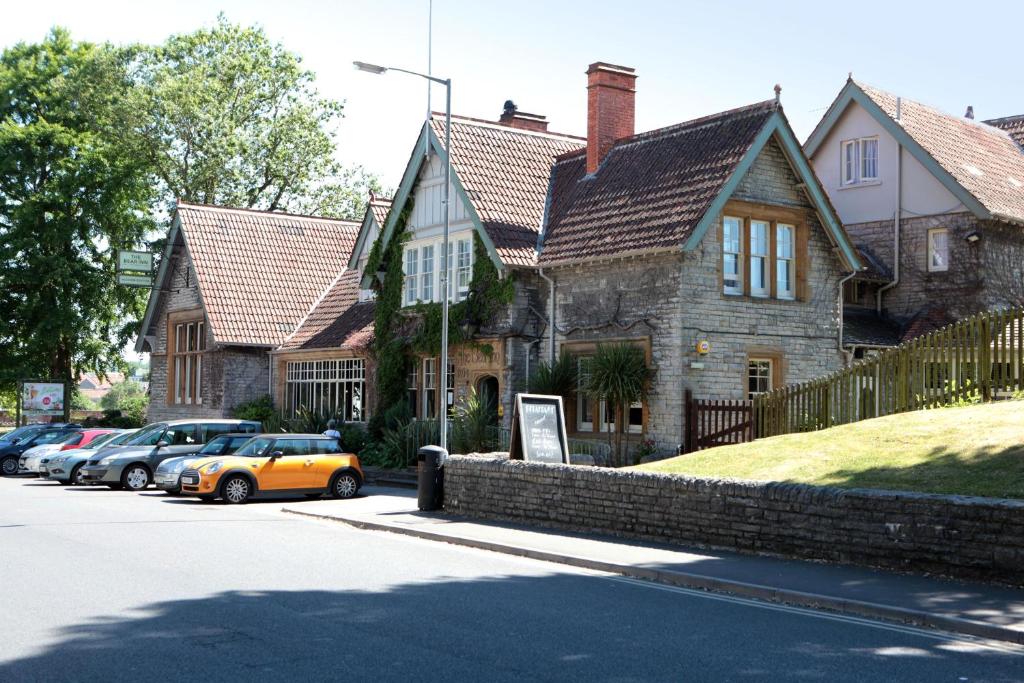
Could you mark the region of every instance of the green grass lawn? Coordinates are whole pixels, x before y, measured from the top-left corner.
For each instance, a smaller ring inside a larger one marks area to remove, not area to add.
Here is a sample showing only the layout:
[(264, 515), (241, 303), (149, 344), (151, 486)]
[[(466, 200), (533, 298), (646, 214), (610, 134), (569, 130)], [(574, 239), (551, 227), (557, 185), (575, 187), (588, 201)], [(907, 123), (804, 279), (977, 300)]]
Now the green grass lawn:
[(639, 466), (632, 469), (699, 476), (836, 486), (847, 488), (869, 488), (998, 497), (1024, 498), (1024, 401), (1004, 401), (990, 404), (905, 413), (809, 433), (780, 436), (737, 445), (719, 447)]

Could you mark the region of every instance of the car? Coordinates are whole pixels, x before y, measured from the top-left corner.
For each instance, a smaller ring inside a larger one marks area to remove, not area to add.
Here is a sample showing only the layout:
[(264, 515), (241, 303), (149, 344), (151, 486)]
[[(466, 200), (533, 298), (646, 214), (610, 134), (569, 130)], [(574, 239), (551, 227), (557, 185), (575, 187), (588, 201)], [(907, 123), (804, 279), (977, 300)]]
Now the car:
[(137, 429), (130, 430), (115, 430), (104, 436), (95, 439), (89, 444), (83, 448), (59, 452), (48, 459), (44, 458), (42, 465), (47, 470), (41, 473), (42, 478), (70, 485), (82, 484), (79, 480), (81, 470), (88, 458), (102, 450), (128, 444), (139, 433)]
[(209, 439), (218, 434), (230, 432), (242, 432), (259, 433), (262, 427), (261, 422), (235, 419), (193, 419), (154, 423), (145, 427), (129, 446), (114, 449), (109, 453), (105, 450), (92, 456), (81, 469), (80, 481), (90, 485), (105, 485), (114, 490), (124, 489), (139, 491), (146, 489), (152, 481), (153, 473), (162, 461), (174, 457), (197, 453)]
[(180, 475), (182, 493), (208, 501), (220, 498), (231, 504), (245, 503), (256, 497), (303, 494), (312, 497), (319, 497), (326, 493), (338, 498), (350, 498), (356, 495), (365, 480), (357, 455), (344, 452), (336, 439), (314, 434), (262, 434), (249, 440), (234, 455), (206, 458), (195, 462)]
[(66, 438), (53, 442), (34, 446), (23, 453), (19, 461), (19, 473), (26, 473), (37, 476), (41, 473), (41, 465), (45, 458), (47, 460), (55, 453), (88, 446), (95, 439), (110, 433), (110, 429), (95, 428), (71, 431)]
[(81, 428), (77, 425), (32, 425), (33, 429), (27, 429), (8, 441), (0, 443), (0, 476), (11, 476), (18, 473), (20, 456), (26, 451), (33, 446), (54, 442)]
[(254, 436), (250, 433), (227, 433), (213, 437), (194, 455), (171, 458), (161, 462), (154, 473), (154, 483), (157, 488), (164, 491), (170, 495), (176, 495), (180, 493), (180, 474), (195, 461), (213, 456), (227, 455), (235, 453), (241, 446)]

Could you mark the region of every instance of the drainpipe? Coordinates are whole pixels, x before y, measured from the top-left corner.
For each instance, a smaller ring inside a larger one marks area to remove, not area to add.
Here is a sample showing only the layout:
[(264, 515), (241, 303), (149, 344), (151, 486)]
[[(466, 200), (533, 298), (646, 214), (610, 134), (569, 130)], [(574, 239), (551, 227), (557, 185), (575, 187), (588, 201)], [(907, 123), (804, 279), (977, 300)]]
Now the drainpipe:
[(843, 341), (844, 335), (844, 285), (856, 275), (858, 271), (853, 271), (839, 280), (838, 307), (839, 316), (838, 321), (838, 349), (840, 353), (846, 360), (848, 365), (853, 356), (853, 352), (845, 352)]
[(541, 278), (549, 283), (549, 343), (550, 363), (553, 365), (556, 359), (555, 348), (555, 314), (556, 310), (555, 295), (555, 282), (545, 274), (543, 268), (539, 268), (538, 272)]
[(272, 405), (274, 401), (273, 382), (273, 378), (274, 356), (272, 352), (268, 352), (268, 394), (271, 398)]
[[(899, 285), (900, 277), (901, 219), (902, 209), (902, 145), (897, 144), (897, 190), (896, 207), (894, 221), (894, 248), (893, 271), (893, 280), (876, 291), (876, 310), (880, 315), (882, 312), (882, 293)], [(900, 120), (901, 99), (897, 97), (897, 124)]]

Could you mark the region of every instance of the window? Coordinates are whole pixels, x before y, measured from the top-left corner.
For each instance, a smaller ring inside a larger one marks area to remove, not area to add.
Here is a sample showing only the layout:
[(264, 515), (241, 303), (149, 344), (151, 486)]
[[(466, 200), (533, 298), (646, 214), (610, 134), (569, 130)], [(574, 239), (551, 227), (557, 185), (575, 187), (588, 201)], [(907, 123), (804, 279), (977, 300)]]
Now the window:
[(423, 406), (421, 416), (424, 419), (433, 419), (437, 417), (437, 384), (436, 369), (437, 363), (436, 359), (430, 358), (423, 359)]
[(768, 262), (769, 250), (769, 223), (755, 220), (751, 221), (750, 238), (750, 292), (753, 297), (766, 297), (770, 294), (768, 272), (769, 266)]
[(310, 443), (309, 439), (301, 439), (289, 438), (287, 439), (278, 439), (274, 445), (274, 451), (279, 451), (285, 456), (298, 456), (311, 454)]
[(237, 431), (238, 425), (231, 423), (200, 423), (200, 436), (199, 434), (200, 443), (207, 443), (213, 438), (218, 435)]
[(410, 305), (414, 304), (419, 300), (417, 291), (418, 279), (417, 281), (418, 263), (418, 249), (413, 248), (405, 250), (404, 276), (405, 274), (404, 288), (405, 292), (404, 297), (405, 305)]
[(776, 230), (776, 296), (781, 299), (795, 299), (794, 277), (795, 229), (792, 225), (778, 224)]
[(414, 363), (410, 369), (407, 379), (407, 393), (409, 410), (411, 415), (416, 416), (418, 413), (417, 399), (418, 395), (418, 370)]
[(864, 183), (871, 183), (879, 181), (878, 158), (878, 137), (870, 137), (844, 141), (841, 146), (842, 185), (846, 186)]
[(593, 406), (590, 398), (586, 390), (590, 380), (590, 371), (591, 359), (586, 357), (577, 358), (577, 431), (593, 431)]
[[(577, 432), (614, 432), (616, 423), (615, 409), (604, 400), (596, 400), (587, 393), (586, 388), (590, 380), (590, 370), (592, 358), (588, 356), (577, 357), (576, 426)], [(643, 405), (641, 401), (632, 404), (626, 409), (627, 429), (628, 433), (641, 433), (643, 428)], [(598, 424), (595, 430), (595, 414), (598, 418)]]
[(455, 402), (454, 399), (455, 375), (455, 368), (453, 364), (449, 362), (446, 377), (446, 406), (450, 415), (454, 408)]
[(742, 274), (740, 268), (742, 257), (741, 247), (742, 241), (742, 220), (738, 218), (725, 217), (723, 223), (723, 291), (728, 294), (743, 294)]
[(432, 301), (434, 294), (434, 245), (426, 245), (421, 250), (422, 254), (420, 276), (420, 296), (423, 301)]
[(764, 359), (752, 358), (748, 360), (748, 399), (752, 399), (757, 395), (772, 391), (773, 385), (772, 379), (773, 373), (773, 365), (774, 361), (771, 359)]
[(166, 441), (170, 446), (185, 445), (196, 443), (195, 435), (196, 425), (192, 424), (169, 426), (161, 437), (161, 441)]
[(327, 413), (347, 421), (366, 422), (367, 416), (364, 403), (365, 389), (365, 360), (359, 358), (288, 362), (286, 376), (285, 408), (293, 418), (301, 407), (318, 414)]
[(928, 231), (928, 272), (938, 272), (947, 271), (949, 267), (949, 253), (948, 230), (944, 228), (937, 228)]
[(472, 279), (473, 253), (473, 237), (450, 239), (448, 247), (448, 259), (444, 258), (442, 251), (443, 240), (421, 241), (414, 246), (405, 248), (403, 270), (405, 276), (403, 294), (403, 305), (409, 306), (419, 302), (440, 302), (444, 290), (443, 275), (447, 276), (447, 290), (451, 301), (458, 302), (467, 298)]
[(173, 323), (173, 337), (170, 341), (173, 351), (169, 365), (172, 376), (171, 382), (173, 403), (202, 405), (202, 355), (206, 348), (205, 324), (202, 320)]

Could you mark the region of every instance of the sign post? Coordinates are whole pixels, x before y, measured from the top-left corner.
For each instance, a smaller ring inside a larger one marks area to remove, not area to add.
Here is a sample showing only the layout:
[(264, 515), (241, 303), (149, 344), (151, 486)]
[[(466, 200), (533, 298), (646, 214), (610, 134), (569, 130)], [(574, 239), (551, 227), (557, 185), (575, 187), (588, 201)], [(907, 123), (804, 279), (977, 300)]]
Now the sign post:
[(570, 464), (567, 435), (565, 425), (564, 409), (561, 397), (525, 394), (516, 394), (512, 419), (510, 445), (510, 459), (520, 459), (530, 462), (538, 462)]
[(66, 400), (68, 387), (66, 383), (54, 381), (21, 381), (19, 386), (17, 410), (18, 422), (23, 417), (36, 417), (51, 418), (58, 415), (67, 422), (69, 415), (69, 405)]

